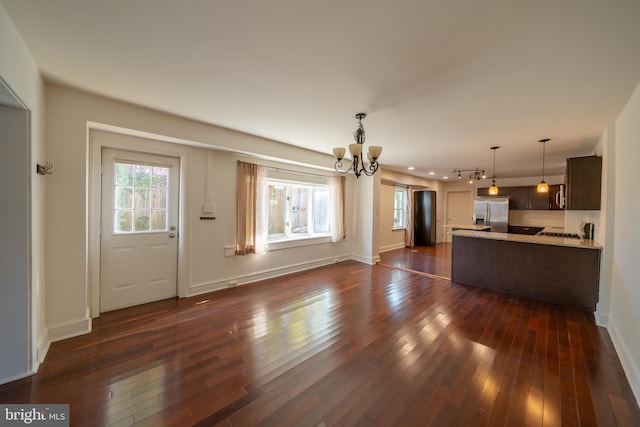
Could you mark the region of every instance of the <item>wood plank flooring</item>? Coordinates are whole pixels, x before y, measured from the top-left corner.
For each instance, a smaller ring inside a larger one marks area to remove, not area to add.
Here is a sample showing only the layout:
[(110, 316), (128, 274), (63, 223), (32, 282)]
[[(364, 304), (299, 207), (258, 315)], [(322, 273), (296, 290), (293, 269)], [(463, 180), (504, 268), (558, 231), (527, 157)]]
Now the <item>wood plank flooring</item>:
[(596, 326), (591, 313), (457, 284), (437, 277), (411, 272), (403, 266), (366, 265), (351, 261), (188, 299), (173, 299), (104, 314), (94, 321), (93, 333), (53, 344), (37, 375), (0, 386), (0, 403), (69, 403), (72, 426), (130, 425), (225, 426), (347, 426), (357, 425), (404, 426), (640, 426), (640, 414), (606, 330)]

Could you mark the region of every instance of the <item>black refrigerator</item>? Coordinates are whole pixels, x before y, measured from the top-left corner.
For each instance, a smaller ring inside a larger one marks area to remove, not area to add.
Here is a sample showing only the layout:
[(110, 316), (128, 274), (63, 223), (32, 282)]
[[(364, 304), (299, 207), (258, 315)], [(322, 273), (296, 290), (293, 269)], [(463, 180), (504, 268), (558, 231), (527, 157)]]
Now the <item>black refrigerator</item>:
[(414, 245), (419, 246), (435, 246), (436, 242), (436, 191), (415, 191), (413, 203), (414, 209)]

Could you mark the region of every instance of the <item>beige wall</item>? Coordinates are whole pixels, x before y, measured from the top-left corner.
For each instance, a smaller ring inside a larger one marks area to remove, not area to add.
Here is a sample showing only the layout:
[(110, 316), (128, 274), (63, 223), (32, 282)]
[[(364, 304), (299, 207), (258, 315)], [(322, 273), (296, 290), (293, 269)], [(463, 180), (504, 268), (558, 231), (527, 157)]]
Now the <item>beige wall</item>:
[[(95, 276), (90, 258), (94, 246), (88, 242), (95, 240), (89, 216), (91, 196), (89, 192), (93, 185), (89, 162), (93, 150), (88, 137), (88, 127), (131, 129), (138, 135), (155, 136), (164, 142), (153, 142), (162, 151), (167, 144), (182, 147), (186, 154), (186, 187), (181, 263), (184, 267), (179, 294), (186, 296), (226, 287), (231, 280), (244, 283), (350, 258), (354, 231), (351, 207), (347, 206), (349, 240), (338, 243), (329, 243), (270, 251), (266, 256), (226, 256), (226, 248), (235, 244), (235, 166), (238, 159), (254, 159), (258, 162), (278, 164), (284, 168), (309, 170), (328, 175), (332, 161), (330, 156), (271, 141), (54, 85), (46, 87), (48, 151), (50, 160), (56, 165), (56, 172), (47, 189), (47, 281), (50, 292), (47, 298), (47, 321), (53, 341), (89, 331)], [(200, 221), (199, 217), (211, 191), (212, 202), (215, 207), (216, 221)], [(298, 164), (286, 164), (273, 160), (279, 158)], [(349, 178), (348, 191), (354, 186)]]
[(395, 171), (384, 169), (381, 176), (382, 182), (380, 192), (379, 211), (380, 209), (379, 228), (379, 244), (380, 252), (401, 248), (405, 246), (405, 231), (401, 230), (393, 230), (393, 211), (394, 195), (393, 191), (395, 186), (399, 186), (416, 190), (429, 190), (436, 191), (436, 242), (444, 242), (444, 229), (443, 225), (444, 207), (444, 185), (441, 181), (427, 179)]
[(380, 224), (379, 229), (380, 239), (379, 243), (380, 247), (380, 252), (382, 252), (405, 247), (405, 233), (404, 229), (400, 230), (393, 230), (394, 214), (394, 192), (397, 187), (389, 183), (384, 183), (381, 185), (380, 196)]

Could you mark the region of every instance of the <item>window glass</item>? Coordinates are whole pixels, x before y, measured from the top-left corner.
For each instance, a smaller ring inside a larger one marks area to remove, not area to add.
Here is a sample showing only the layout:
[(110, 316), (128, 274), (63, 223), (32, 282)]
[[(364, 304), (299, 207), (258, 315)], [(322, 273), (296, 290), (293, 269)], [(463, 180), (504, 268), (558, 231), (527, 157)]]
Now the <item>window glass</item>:
[(402, 228), (406, 227), (406, 201), (407, 193), (406, 189), (394, 189), (394, 219), (393, 228)]
[(330, 189), (314, 189), (313, 196), (313, 204), (314, 208), (313, 215), (314, 233), (329, 233), (330, 231), (329, 227), (330, 221)]
[(168, 189), (169, 168), (163, 167), (122, 163), (115, 162), (114, 178), (115, 182), (114, 191), (114, 233), (167, 231)]
[(310, 185), (304, 183), (272, 181), (268, 179), (268, 210), (267, 214), (268, 232), (267, 238), (272, 241), (276, 240), (325, 235), (330, 232), (330, 186)]

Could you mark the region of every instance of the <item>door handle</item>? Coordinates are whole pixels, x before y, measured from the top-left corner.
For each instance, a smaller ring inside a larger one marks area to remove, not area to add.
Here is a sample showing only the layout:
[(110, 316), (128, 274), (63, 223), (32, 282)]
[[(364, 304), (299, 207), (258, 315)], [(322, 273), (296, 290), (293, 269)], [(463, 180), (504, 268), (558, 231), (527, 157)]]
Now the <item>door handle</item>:
[(169, 233), (169, 237), (171, 238), (175, 238), (175, 236), (176, 234), (172, 232), (173, 233)]

